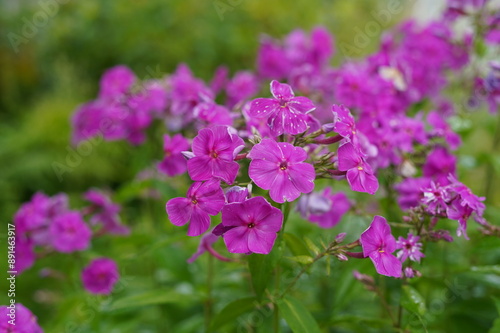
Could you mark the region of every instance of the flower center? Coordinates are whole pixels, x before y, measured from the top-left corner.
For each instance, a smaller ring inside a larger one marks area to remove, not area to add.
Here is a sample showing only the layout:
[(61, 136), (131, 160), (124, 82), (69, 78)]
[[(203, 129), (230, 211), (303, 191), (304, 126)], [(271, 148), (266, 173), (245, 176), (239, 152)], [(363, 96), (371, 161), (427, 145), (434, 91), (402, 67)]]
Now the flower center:
[(363, 171), (363, 167), (362, 166), (358, 166), (357, 169), (361, 171), (362, 169)]
[(250, 223), (246, 226), (249, 228), (254, 228), (255, 227), (255, 223), (251, 222), (253, 223)]
[(280, 107), (283, 108), (287, 107), (287, 101), (285, 100), (280, 100)]
[(217, 152), (216, 151), (212, 151), (210, 154), (211, 157), (215, 159), (216, 158), (219, 156)]
[(287, 162), (281, 162), (279, 166), (281, 170), (287, 170)]
[(196, 198), (193, 198), (191, 202), (192, 202), (192, 204), (196, 205), (198, 202)]

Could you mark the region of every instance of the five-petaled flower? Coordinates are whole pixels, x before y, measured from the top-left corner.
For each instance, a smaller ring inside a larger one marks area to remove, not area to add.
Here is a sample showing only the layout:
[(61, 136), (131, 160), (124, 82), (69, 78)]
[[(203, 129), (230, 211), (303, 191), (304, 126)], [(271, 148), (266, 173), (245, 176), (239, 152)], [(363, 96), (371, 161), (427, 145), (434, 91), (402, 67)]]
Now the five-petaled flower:
[(217, 215), (225, 204), (225, 197), (218, 180), (211, 180), (204, 183), (200, 182), (193, 183), (189, 189), (185, 198), (180, 197), (169, 200), (166, 205), (166, 210), (170, 220), (175, 226), (183, 226), (190, 221), (187, 236), (198, 236), (207, 231), (210, 225), (210, 219), (209, 215)]
[(345, 171), (347, 172), (346, 176), (349, 184), (353, 191), (364, 192), (371, 194), (373, 194), (378, 190), (379, 184), (370, 165), (365, 160), (361, 152), (350, 142), (344, 142), (338, 149), (338, 166), (340, 171)]
[(249, 117), (262, 118), (268, 118), (267, 122), (271, 130), (272, 135), (277, 136), (285, 133), (295, 135), (306, 131), (308, 127), (307, 122), (308, 120), (307, 113), (313, 111), (315, 107), (311, 100), (306, 97), (301, 96), (295, 97), (292, 88), (287, 84), (283, 84), (273, 79), (271, 83), (271, 92), (274, 98), (259, 98), (252, 100), (248, 112)]
[(394, 237), (391, 233), (390, 227), (385, 218), (376, 215), (368, 228), (361, 234), (360, 239), (363, 251), (363, 255), (370, 258), (374, 264), (378, 274), (394, 277), (402, 277), (402, 263), (392, 254), (396, 249), (397, 245)]
[(206, 128), (199, 131), (197, 136), (193, 139), (192, 148), (195, 157), (190, 158), (187, 164), (189, 176), (195, 181), (202, 181), (214, 178), (220, 179), (229, 184), (233, 184), (239, 169), (239, 164), (233, 160), (244, 146), (244, 141), (235, 134), (230, 133), (228, 126), (215, 126), (210, 128)]
[(254, 253), (267, 254), (271, 251), (277, 236), (277, 232), (281, 229), (283, 221), (283, 213), (278, 209), (274, 207), (262, 197), (256, 197), (240, 202), (236, 202), (225, 205), (222, 211), (222, 225), (226, 231), (222, 235), (229, 252), (234, 253)]
[(254, 146), (248, 155), (251, 160), (249, 168), (249, 177), (260, 187), (270, 191), (269, 193), (272, 200), (279, 203), (287, 201), (291, 202), (298, 198), (301, 193), (310, 193), (314, 188), (315, 171), (313, 165), (303, 162), (307, 157), (306, 151), (300, 147), (296, 147), (291, 144), (283, 142), (277, 142), (272, 139), (264, 139), (262, 142)]

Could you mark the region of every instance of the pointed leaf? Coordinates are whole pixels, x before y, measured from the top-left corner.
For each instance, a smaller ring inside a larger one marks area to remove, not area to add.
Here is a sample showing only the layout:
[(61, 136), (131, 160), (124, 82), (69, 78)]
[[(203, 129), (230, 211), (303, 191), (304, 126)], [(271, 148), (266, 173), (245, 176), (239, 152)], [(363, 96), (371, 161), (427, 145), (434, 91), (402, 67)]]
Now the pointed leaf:
[(305, 305), (298, 300), (290, 296), (285, 296), (284, 298), (278, 301), (279, 312), (281, 316), (285, 319), (289, 326), (291, 330), (295, 333), (321, 333), (320, 329), (316, 321)]
[(235, 321), (235, 319), (244, 314), (254, 309), (258, 303), (254, 297), (249, 297), (236, 300), (226, 305), (213, 319), (211, 325), (211, 330), (214, 331), (226, 324)]

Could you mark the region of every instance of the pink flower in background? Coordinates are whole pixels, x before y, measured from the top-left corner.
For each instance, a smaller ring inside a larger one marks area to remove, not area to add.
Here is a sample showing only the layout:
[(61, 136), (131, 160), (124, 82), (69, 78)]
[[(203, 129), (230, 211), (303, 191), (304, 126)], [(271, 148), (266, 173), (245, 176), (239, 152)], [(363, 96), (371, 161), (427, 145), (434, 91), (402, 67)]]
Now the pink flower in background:
[(309, 215), (309, 221), (316, 223), (323, 228), (331, 228), (338, 224), (342, 218), (345, 213), (351, 208), (351, 203), (348, 198), (343, 192), (333, 193), (330, 187), (328, 187), (323, 190), (322, 195), (324, 197), (330, 202), (330, 209), (325, 212), (321, 213), (317, 213), (313, 212)]
[(461, 143), (461, 139), (459, 135), (452, 131), (451, 127), (448, 124), (438, 112), (432, 110), (427, 116), (427, 121), (434, 129), (430, 132), (431, 136), (435, 136), (444, 138), (449, 145), (451, 149), (455, 149), (459, 147)]
[(36, 255), (34, 251), (34, 245), (32, 241), (23, 237), (16, 237), (15, 250), (15, 270), (18, 276), (20, 274), (24, 271), (30, 268), (34, 263), (36, 259)]
[(168, 135), (164, 135), (164, 157), (163, 161), (158, 164), (158, 169), (163, 173), (171, 177), (184, 173), (187, 169), (187, 162), (185, 158), (181, 153), (181, 152), (189, 149), (189, 143), (187, 139), (182, 136), (182, 134), (177, 134), (171, 137)]
[(60, 252), (68, 253), (76, 251), (81, 251), (89, 248), (92, 232), (83, 219), (80, 213), (75, 211), (69, 211), (57, 216), (51, 224), (49, 230), (53, 248)]
[(177, 226), (182, 226), (189, 222), (188, 236), (198, 236), (207, 231), (210, 225), (210, 219), (209, 215), (217, 215), (225, 204), (225, 197), (218, 180), (211, 180), (204, 183), (200, 182), (196, 182), (192, 184), (187, 193), (187, 198), (180, 197), (169, 200), (166, 205), (166, 210), (171, 223)]
[(208, 180), (214, 178), (221, 179), (229, 184), (233, 184), (239, 169), (239, 164), (233, 160), (244, 146), (243, 140), (236, 135), (229, 132), (228, 126), (214, 126), (216, 127), (206, 128), (199, 131), (197, 136), (193, 139), (192, 148), (194, 154), (193, 158), (189, 159), (187, 164), (189, 176), (195, 181), (199, 181)]
[(136, 79), (135, 74), (127, 67), (123, 65), (119, 65), (114, 67), (107, 70), (102, 76), (100, 81), (100, 85), (99, 98), (109, 98), (113, 99), (118, 98), (126, 94), (130, 89), (134, 83)]
[(353, 191), (364, 192), (371, 194), (373, 194), (377, 191), (379, 186), (377, 178), (374, 176), (373, 171), (369, 164), (365, 160), (361, 153), (355, 148), (353, 144), (349, 142), (344, 142), (338, 149), (338, 167), (340, 171), (345, 171), (347, 172), (346, 176), (350, 186)]
[(304, 162), (307, 158), (307, 153), (303, 148), (294, 146), (288, 143), (282, 142), (277, 142), (272, 139), (264, 139), (262, 142), (254, 146), (248, 155), (251, 160), (249, 168), (249, 175), (256, 185), (266, 190), (270, 190), (270, 198), (276, 202), (282, 203), (286, 201), (290, 202), (298, 198), (301, 193), (310, 193), (314, 188), (315, 171), (312, 165)]
[(38, 325), (36, 316), (34, 316), (32, 312), (20, 303), (15, 303), (15, 326), (9, 323), (12, 319), (9, 315), (13, 311), (7, 306), (0, 306), (0, 333), (43, 333), (42, 328)]
[(306, 113), (313, 111), (315, 107), (311, 100), (306, 97), (295, 97), (290, 85), (280, 83), (274, 80), (271, 83), (271, 92), (275, 98), (259, 98), (252, 100), (248, 112), (249, 117), (262, 118), (267, 118), (267, 122), (273, 135), (276, 136), (283, 134), (282, 133), (295, 135), (306, 131), (308, 127), (307, 124), (308, 119)]
[(283, 215), (281, 211), (273, 206), (262, 197), (255, 197), (245, 201), (226, 204), (222, 210), (222, 224), (226, 229), (223, 235), (224, 241), (230, 253), (255, 253), (266, 254), (270, 253), (277, 237), (277, 233), (281, 228), (283, 221)]
[(91, 261), (91, 263), (83, 269), (81, 276), (84, 287), (87, 291), (93, 294), (102, 294), (107, 295), (111, 293), (115, 284), (116, 284), (119, 279), (119, 274), (117, 264), (112, 259), (106, 258), (99, 258)]
[(438, 146), (431, 151), (428, 155), (425, 163), (423, 167), (423, 175), (426, 177), (432, 178), (434, 181), (442, 185), (450, 184), (448, 178), (450, 174), (454, 176), (456, 175), (456, 157), (449, 153), (446, 148)]
[(378, 274), (394, 277), (402, 277), (402, 263), (392, 254), (397, 248), (395, 237), (391, 233), (391, 229), (385, 218), (376, 215), (369, 227), (361, 234), (360, 239), (363, 251), (363, 255), (370, 258), (374, 264)]
[(95, 189), (87, 191), (84, 195), (84, 199), (92, 203), (92, 205), (82, 212), (90, 214), (90, 225), (102, 225), (102, 231), (112, 234), (121, 235), (126, 235), (130, 233), (130, 229), (121, 223), (119, 213), (121, 209), (120, 205), (113, 203), (108, 195), (101, 191)]
[(418, 236), (416, 236), (411, 233), (409, 233), (406, 239), (400, 236), (396, 243), (397, 247), (400, 251), (397, 253), (397, 257), (403, 262), (408, 258), (413, 261), (420, 262), (421, 257), (422, 258), (426, 256), (421, 252), (422, 248), (422, 243), (418, 242), (421, 238)]
[(229, 108), (232, 108), (243, 101), (255, 95), (259, 90), (259, 83), (256, 77), (253, 73), (246, 71), (241, 71), (236, 73), (229, 83), (228, 82), (226, 89), (227, 99), (227, 104)]
[(473, 211), (469, 206), (462, 206), (458, 200), (454, 200), (447, 208), (446, 212), (447, 218), (458, 221), (459, 225), (457, 229), (457, 236), (462, 236), (469, 241), (469, 238), (466, 231), (467, 227), (467, 222), (471, 215), (472, 215)]
[(221, 105), (215, 104), (215, 102), (202, 102), (197, 105), (193, 110), (193, 114), (196, 120), (201, 123), (202, 127), (207, 127), (215, 125), (223, 125), (232, 126), (233, 122), (232, 116), (229, 110), (225, 107)]

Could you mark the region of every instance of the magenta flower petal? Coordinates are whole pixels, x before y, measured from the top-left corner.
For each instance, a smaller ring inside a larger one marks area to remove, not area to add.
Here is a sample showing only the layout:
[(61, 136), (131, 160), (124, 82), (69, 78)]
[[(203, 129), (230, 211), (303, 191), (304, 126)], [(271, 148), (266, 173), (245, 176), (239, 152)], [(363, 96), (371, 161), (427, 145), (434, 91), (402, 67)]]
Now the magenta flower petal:
[(208, 213), (200, 209), (193, 209), (193, 211), (191, 217), (187, 235), (190, 236), (198, 236), (202, 234), (207, 231), (210, 225), (210, 218)]
[(250, 101), (250, 106), (247, 112), (250, 117), (261, 118), (267, 118), (270, 114), (274, 113), (276, 108), (279, 107), (279, 103), (276, 100), (268, 98), (258, 98)]
[(212, 172), (212, 176), (224, 180), (227, 184), (231, 184), (235, 181), (237, 174), (239, 170), (239, 163), (231, 161), (226, 161), (219, 159), (211, 160), (210, 164)]
[(189, 175), (192, 180), (197, 181), (201, 181), (211, 179), (213, 174), (212, 168), (208, 167), (209, 164), (212, 164), (212, 160), (206, 156), (201, 156), (195, 157), (187, 161), (187, 166)]
[(257, 184), (273, 184), (277, 177), (278, 177), (278, 173), (276, 171), (276, 163), (264, 160), (256, 160), (251, 161), (252, 168), (249, 169), (249, 175), (252, 180)]
[(224, 233), (223, 237), (227, 248), (230, 253), (247, 253), (251, 252), (248, 246), (248, 234), (246, 228), (240, 227), (236, 227)]
[(186, 224), (191, 218), (192, 213), (192, 209), (190, 200), (186, 198), (182, 198), (174, 198), (168, 201), (166, 206), (166, 210), (170, 220), (172, 224), (178, 226), (182, 226)]
[(267, 232), (256, 229), (248, 233), (248, 247), (251, 252), (255, 253), (264, 254), (268, 254), (271, 250), (277, 237), (276, 232), (270, 233), (272, 232)]
[(394, 277), (402, 277), (402, 265), (401, 261), (397, 259), (394, 255), (386, 253), (377, 252), (373, 252), (370, 256), (370, 258), (374, 264), (374, 265), (378, 274)]
[(312, 101), (308, 98), (303, 96), (293, 97), (288, 103), (288, 106), (292, 109), (301, 113), (308, 113), (314, 110), (316, 107)]
[(338, 148), (339, 164), (339, 170), (346, 171), (353, 168), (357, 168), (361, 163), (361, 157), (358, 151), (355, 149), (353, 144), (348, 142), (343, 144)]
[[(265, 139), (258, 144), (254, 146), (248, 155), (248, 158), (258, 160), (262, 160), (271, 162), (276, 163), (280, 163), (282, 155), (276, 153), (277, 149), (281, 153), (284, 149), (280, 149), (276, 141), (269, 139)], [(289, 153), (287, 156), (293, 155)], [(288, 144), (287, 146), (292, 146)]]
[(294, 94), (291, 87), (287, 84), (283, 84), (275, 80), (273, 80), (270, 84), (270, 88), (271, 92), (275, 99), (282, 100), (294, 98)]
[(93, 260), (90, 264), (83, 269), (81, 276), (85, 289), (92, 294), (102, 294), (107, 295), (111, 293), (115, 284), (116, 284), (119, 279), (118, 267), (112, 259), (106, 258), (99, 258)]
[(373, 195), (378, 189), (379, 185), (378, 181), (376, 177), (361, 170), (355, 168), (347, 171), (347, 175), (346, 176), (352, 190), (360, 192), (365, 192)]
[(52, 222), (49, 229), (52, 245), (58, 252), (69, 253), (76, 251), (83, 251), (89, 247), (92, 235), (92, 231), (87, 225), (79, 212), (71, 211), (57, 216)]
[(296, 187), (289, 177), (288, 178), (288, 173), (281, 172), (283, 173), (278, 173), (276, 178), (271, 188), (269, 193), (271, 198), (275, 201), (279, 203), (283, 203), (286, 201), (290, 202), (293, 201), (299, 197), (301, 193)]
[(315, 171), (313, 166), (309, 164), (305, 163), (297, 163), (288, 167), (288, 174), (292, 183), (297, 190), (302, 193), (310, 193), (314, 188), (314, 183), (313, 181), (315, 177)]

